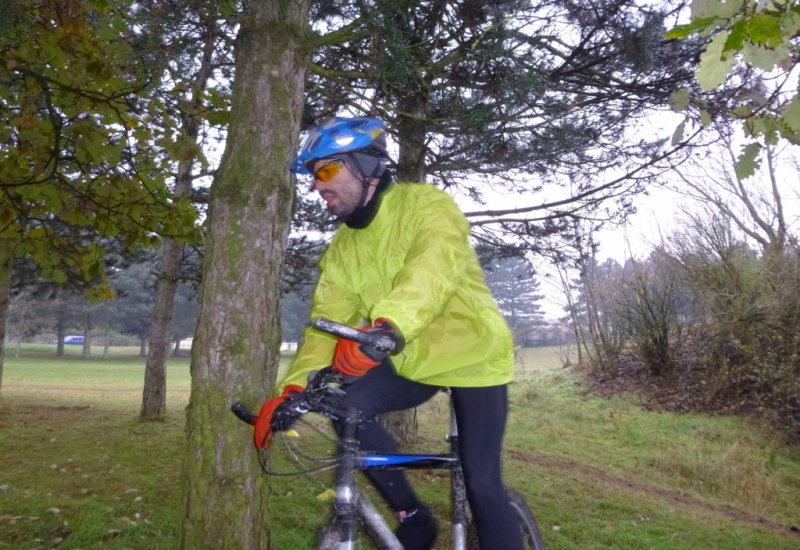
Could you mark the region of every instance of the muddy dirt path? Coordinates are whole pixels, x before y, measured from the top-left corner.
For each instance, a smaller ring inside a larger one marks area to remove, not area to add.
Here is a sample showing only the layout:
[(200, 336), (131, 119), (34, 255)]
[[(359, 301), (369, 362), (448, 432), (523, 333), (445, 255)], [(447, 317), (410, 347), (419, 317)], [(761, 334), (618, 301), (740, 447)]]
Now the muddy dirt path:
[(637, 493), (644, 496), (665, 501), (686, 508), (703, 511), (720, 515), (740, 523), (753, 525), (779, 534), (796, 538), (800, 541), (800, 527), (778, 523), (758, 515), (728, 505), (712, 503), (674, 490), (628, 480), (614, 476), (600, 469), (575, 462), (567, 459), (537, 455), (506, 449), (505, 454), (512, 459), (533, 464), (590, 480), (609, 487)]

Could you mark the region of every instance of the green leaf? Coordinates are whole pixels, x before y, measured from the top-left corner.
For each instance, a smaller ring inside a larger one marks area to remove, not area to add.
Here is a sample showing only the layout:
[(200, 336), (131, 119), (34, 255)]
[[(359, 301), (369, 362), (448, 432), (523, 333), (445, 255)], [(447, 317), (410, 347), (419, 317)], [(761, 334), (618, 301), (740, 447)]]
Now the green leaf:
[(761, 149), (760, 143), (750, 143), (744, 147), (742, 154), (738, 158), (735, 168), (735, 172), (738, 179), (743, 180), (753, 175), (759, 164), (758, 159)]
[(704, 91), (710, 91), (718, 87), (725, 82), (728, 75), (735, 61), (733, 56), (728, 57), (724, 56), (724, 46), (728, 36), (728, 31), (721, 31), (710, 42), (702, 54), (697, 72), (697, 76), (698, 82)]
[(744, 57), (745, 61), (758, 68), (768, 72), (772, 70), (774, 66), (782, 63), (787, 60), (790, 54), (788, 49), (785, 45), (781, 45), (773, 49), (765, 47), (749, 42), (745, 42), (743, 49)]
[(747, 22), (743, 20), (739, 20), (732, 25), (728, 39), (727, 39), (723, 49), (725, 51), (738, 51), (742, 49), (746, 36), (746, 32)]
[(747, 130), (749, 130), (751, 135), (756, 136), (762, 136), (766, 143), (771, 144), (777, 143), (780, 129), (780, 125), (779, 121), (775, 116), (762, 116), (754, 117), (748, 120), (745, 126)]
[(68, 278), (67, 274), (62, 270), (58, 268), (54, 268), (52, 271), (51, 276), (52, 281), (57, 284), (63, 284), (67, 282)]
[(690, 94), (689, 90), (684, 89), (680, 89), (673, 92), (670, 97), (671, 109), (676, 112), (682, 112), (688, 107), (690, 99)]
[(682, 141), (685, 130), (686, 120), (683, 120), (678, 126), (675, 130), (673, 134), (671, 139), (671, 143), (673, 146), (677, 145)]
[(693, 18), (713, 16), (728, 19), (737, 13), (743, 7), (745, 0), (729, 0), (725, 1), (717, 0), (693, 0), (691, 6), (691, 14)]
[(781, 120), (795, 133), (800, 133), (800, 96), (795, 95), (795, 96), (784, 108), (781, 115)]
[(781, 27), (784, 34), (790, 37), (795, 36), (800, 30), (800, 9), (796, 5), (795, 8), (786, 12), (781, 20)]
[(231, 114), (229, 110), (215, 110), (207, 113), (206, 119), (211, 125), (218, 126), (227, 126), (230, 122), (231, 118)]
[(714, 3), (719, 3), (719, 0), (692, 0), (690, 8), (691, 18), (694, 19), (701, 17), (707, 17), (712, 11), (710, 6)]
[(783, 42), (783, 38), (779, 19), (765, 12), (752, 15), (747, 22), (747, 38), (754, 43), (772, 48), (776, 47)]
[(227, 98), (219, 89), (215, 88), (209, 88), (206, 92), (206, 97), (210, 105), (216, 109), (222, 109), (226, 107), (227, 103)]
[(800, 132), (796, 133), (790, 132), (784, 132), (783, 135), (784, 139), (785, 139), (789, 142), (794, 145), (800, 145)]
[(696, 19), (687, 24), (677, 26), (665, 33), (664, 38), (669, 40), (674, 39), (682, 39), (697, 33), (706, 34), (716, 28), (717, 17), (713, 16)]
[(708, 111), (704, 110), (700, 110), (700, 115), (701, 125), (706, 126), (711, 123), (712, 120), (710, 115)]

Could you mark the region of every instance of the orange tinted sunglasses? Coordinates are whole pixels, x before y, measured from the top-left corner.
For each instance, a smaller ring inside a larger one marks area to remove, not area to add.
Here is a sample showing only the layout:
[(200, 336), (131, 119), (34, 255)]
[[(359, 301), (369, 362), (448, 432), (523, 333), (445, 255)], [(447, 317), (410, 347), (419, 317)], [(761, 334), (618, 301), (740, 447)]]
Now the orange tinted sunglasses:
[(324, 183), (329, 181), (339, 173), (345, 164), (343, 160), (333, 160), (314, 171), (314, 179)]

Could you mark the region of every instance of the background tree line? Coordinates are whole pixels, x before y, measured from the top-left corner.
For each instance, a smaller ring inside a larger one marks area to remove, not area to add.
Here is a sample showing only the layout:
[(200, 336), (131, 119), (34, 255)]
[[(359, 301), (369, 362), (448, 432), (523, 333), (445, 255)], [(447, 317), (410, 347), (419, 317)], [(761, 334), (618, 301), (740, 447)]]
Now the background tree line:
[[(106, 357), (110, 345), (139, 345), (141, 357), (146, 357), (153, 329), (153, 313), (157, 291), (158, 262), (155, 256), (149, 260), (133, 263), (109, 275), (109, 285), (115, 297), (99, 301), (87, 300), (77, 288), (44, 284), (39, 286), (29, 285), (11, 298), (7, 326), (7, 340), (12, 343), (57, 341), (56, 355), (63, 355), (65, 335), (79, 335), (84, 338), (82, 356), (89, 357), (92, 347), (101, 347)], [(538, 292), (539, 282), (529, 261), (516, 257), (498, 259), (492, 256), (485, 258), (487, 282), (497, 300), (512, 330), (516, 343), (521, 346), (566, 344), (562, 325), (557, 319), (544, 319), (541, 309), (542, 294)], [(281, 301), (281, 340), (286, 343), (297, 343), (309, 321), (310, 296), (315, 278), (312, 274), (307, 283), (297, 286), (285, 285)], [(177, 285), (168, 335), (173, 354), (179, 353), (181, 341), (193, 338), (198, 316), (197, 282), (187, 279)], [(183, 353), (189, 352), (184, 344)], [(195, 252), (202, 254), (202, 247)]]
[(574, 279), (565, 279), (565, 291), (571, 296), (569, 311), (578, 346), (578, 363), (594, 376), (604, 380), (646, 379), (656, 386), (665, 403), (680, 410), (710, 410), (716, 412), (755, 414), (769, 420), (792, 440), (800, 437), (800, 266), (800, 245), (796, 231), (800, 213), (797, 195), (797, 155), (791, 150), (766, 147), (763, 168), (744, 180), (737, 171), (738, 158), (730, 148), (722, 147), (711, 166), (704, 157), (692, 168), (681, 170), (680, 184), (685, 194), (699, 201), (685, 211), (683, 222), (645, 257), (633, 257), (621, 264), (614, 260), (598, 261), (591, 250), (585, 250)]

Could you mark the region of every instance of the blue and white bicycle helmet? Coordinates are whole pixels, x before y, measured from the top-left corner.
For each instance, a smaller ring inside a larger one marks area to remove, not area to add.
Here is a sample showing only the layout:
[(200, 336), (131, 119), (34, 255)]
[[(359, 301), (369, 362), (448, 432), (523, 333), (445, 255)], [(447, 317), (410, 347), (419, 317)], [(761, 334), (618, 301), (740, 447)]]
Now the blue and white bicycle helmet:
[(312, 175), (312, 168), (315, 161), (337, 155), (343, 155), (355, 153), (367, 154), (383, 162), (388, 159), (386, 144), (386, 128), (382, 121), (376, 118), (367, 117), (347, 118), (333, 117), (323, 122), (310, 131), (291, 167), (293, 173), (304, 175)]

